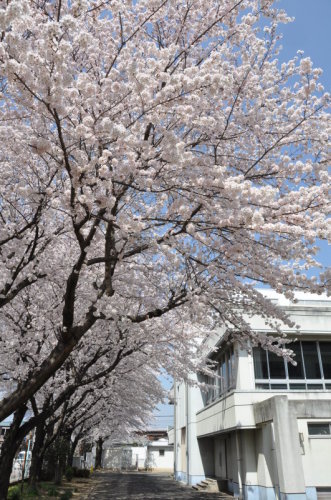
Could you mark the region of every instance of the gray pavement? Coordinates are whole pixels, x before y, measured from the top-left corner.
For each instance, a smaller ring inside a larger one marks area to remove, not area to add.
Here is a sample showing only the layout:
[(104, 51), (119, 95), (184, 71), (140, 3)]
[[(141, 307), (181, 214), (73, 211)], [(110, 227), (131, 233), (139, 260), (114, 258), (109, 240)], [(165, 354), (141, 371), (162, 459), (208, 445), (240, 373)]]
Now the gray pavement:
[(171, 478), (168, 474), (142, 473), (135, 472), (125, 473), (104, 472), (93, 475), (97, 480), (97, 484), (89, 494), (88, 499), (93, 500), (104, 500), (108, 499), (125, 500), (178, 500), (206, 500), (208, 499), (213, 500), (222, 498), (219, 493), (207, 493), (194, 491), (191, 487), (182, 486)]

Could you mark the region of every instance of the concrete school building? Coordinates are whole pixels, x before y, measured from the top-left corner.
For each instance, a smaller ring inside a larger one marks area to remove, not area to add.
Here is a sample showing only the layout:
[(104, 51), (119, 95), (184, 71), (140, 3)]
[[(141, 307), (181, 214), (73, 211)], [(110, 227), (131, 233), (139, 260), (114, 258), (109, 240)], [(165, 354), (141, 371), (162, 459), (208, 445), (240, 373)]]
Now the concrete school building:
[[(217, 479), (220, 489), (246, 500), (304, 500), (331, 499), (331, 299), (321, 296), (302, 294), (297, 295), (298, 302), (294, 304), (271, 291), (265, 291), (267, 296), (286, 310), (294, 321), (301, 326), (301, 333), (291, 347), (296, 353), (297, 366), (293, 366), (274, 354), (257, 347), (250, 354), (236, 342), (231, 345), (223, 340), (225, 331), (209, 336), (201, 350), (217, 363), (217, 379), (204, 380), (200, 373), (191, 378), (210, 383), (208, 391), (183, 383), (174, 383), (173, 391), (174, 413), (174, 427), (169, 434), (169, 441), (174, 443), (175, 476), (177, 480), (193, 485), (208, 477)], [(261, 317), (254, 317), (249, 320), (255, 331), (272, 333)], [(295, 331), (289, 329), (287, 333), (293, 339)]]

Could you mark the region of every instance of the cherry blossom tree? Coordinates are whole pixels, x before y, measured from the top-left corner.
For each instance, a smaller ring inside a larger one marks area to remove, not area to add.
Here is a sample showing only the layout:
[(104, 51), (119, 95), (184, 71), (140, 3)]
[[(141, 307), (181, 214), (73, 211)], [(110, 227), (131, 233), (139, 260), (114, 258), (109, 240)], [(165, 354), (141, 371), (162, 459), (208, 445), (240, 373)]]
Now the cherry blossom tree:
[[(241, 314), (262, 314), (281, 335), (280, 319), (288, 325), (290, 320), (254, 288), (259, 282), (291, 297), (295, 289), (323, 292), (329, 286), (329, 274), (322, 272), (317, 279), (308, 279), (305, 271), (316, 264), (316, 238), (329, 238), (328, 216), (330, 207), (327, 146), (330, 124), (326, 109), (330, 100), (318, 80), (320, 73), (302, 53), (282, 65), (278, 60), (278, 25), (290, 21), (284, 12), (273, 7), (273, 0), (142, 0), (132, 1), (70, 0), (2, 0), (0, 14), (1, 104), (0, 108), (1, 230), (1, 353), (17, 353), (9, 370), (18, 383), (0, 403), (0, 420), (25, 407), (71, 356), (90, 342), (103, 342), (102, 330), (112, 335), (118, 327), (140, 343), (146, 336), (159, 346), (165, 359), (169, 359), (169, 334), (181, 345), (195, 345), (198, 330), (202, 335), (217, 321), (233, 325), (244, 340), (267, 343), (267, 339), (252, 332)], [(26, 320), (23, 330), (19, 317)]]
[[(156, 375), (150, 368), (139, 364), (131, 359), (129, 363), (119, 367), (116, 374), (90, 387), (83, 386), (76, 391), (72, 398), (63, 405), (48, 419), (40, 423), (37, 427), (29, 478), (30, 484), (35, 485), (36, 478), (40, 476), (45, 454), (51, 445), (53, 451), (62, 446), (63, 450), (55, 458), (56, 452), (52, 453), (52, 471), (59, 483), (65, 466), (72, 466), (73, 455), (79, 441), (102, 442), (112, 436), (117, 440), (126, 438), (134, 432), (145, 426), (147, 421), (151, 420), (153, 410), (164, 394)], [(102, 444), (100, 450), (102, 455)]]
[[(42, 467), (43, 459), (47, 450), (51, 445), (54, 452), (51, 458), (55, 460), (50, 469), (56, 472), (56, 481), (60, 482), (64, 466), (74, 450), (71, 440), (71, 436), (84, 433), (85, 440), (93, 432), (101, 439), (116, 432), (125, 432), (142, 424), (163, 396), (157, 376), (162, 367), (183, 378), (188, 370), (197, 368), (188, 358), (194, 359), (194, 350), (188, 351), (182, 336), (180, 343), (170, 330), (159, 337), (162, 329), (158, 328), (158, 340), (152, 338), (155, 330), (151, 329), (150, 336), (132, 336), (133, 331), (125, 331), (119, 323), (116, 329), (114, 324), (110, 333), (105, 329), (98, 332), (97, 340), (87, 337), (82, 341), (78, 352), (74, 351), (63, 366), (30, 400), (28, 405), (22, 405), (14, 412), (14, 421), (5, 437), (0, 456), (0, 473), (2, 480), (0, 486), (0, 498), (5, 498), (7, 491), (13, 459), (22, 440), (27, 433), (36, 427), (30, 475), (31, 484), (34, 485)], [(14, 342), (12, 353), (8, 350), (2, 368), (7, 373), (9, 387), (20, 384), (20, 377), (24, 378), (34, 366), (40, 350), (39, 342), (35, 346), (35, 354), (30, 344), (28, 356), (23, 348), (18, 352)], [(30, 315), (28, 302), (25, 300), (26, 307), (25, 314), (20, 318), (13, 318), (14, 310), (10, 318), (23, 338)], [(86, 432), (86, 424), (93, 426)], [(16, 372), (22, 375), (15, 379)]]

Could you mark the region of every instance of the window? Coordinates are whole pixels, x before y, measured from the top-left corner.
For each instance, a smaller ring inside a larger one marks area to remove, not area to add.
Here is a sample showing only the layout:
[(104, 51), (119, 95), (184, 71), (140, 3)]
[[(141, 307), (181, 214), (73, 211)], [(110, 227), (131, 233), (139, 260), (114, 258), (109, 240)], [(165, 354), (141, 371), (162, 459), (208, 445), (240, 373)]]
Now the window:
[(206, 384), (207, 386), (203, 396), (204, 403), (205, 405), (210, 403), (220, 396), (229, 391), (235, 387), (236, 371), (236, 364), (233, 346), (221, 352), (217, 358), (212, 360), (217, 365), (213, 368), (215, 371), (215, 376), (211, 376), (200, 374), (200, 380)]
[(259, 347), (253, 349), (253, 354), (256, 389), (267, 390), (331, 390), (331, 342), (317, 341), (300, 341), (289, 345), (295, 354), (294, 358), (297, 363), (296, 366), (286, 362), (284, 359)]
[(164, 456), (165, 454), (165, 450), (159, 450), (159, 456)]
[(321, 379), (321, 370), (317, 350), (317, 342), (301, 342), (305, 368), (306, 374), (306, 379)]
[(269, 352), (268, 355), (269, 365), (270, 379), (282, 379), (286, 378), (285, 367), (284, 359), (276, 355), (275, 353)]
[(205, 382), (208, 386), (206, 396), (206, 403), (210, 403), (215, 398), (217, 387), (218, 379), (217, 379), (213, 376), (206, 376), (205, 378)]
[(218, 390), (218, 395), (221, 395), (230, 390), (234, 388), (235, 384), (235, 359), (233, 345), (231, 348), (225, 351), (221, 356), (219, 360), (219, 365), (218, 369), (220, 378)]
[(331, 342), (320, 342), (320, 350), (323, 368), (324, 376), (324, 378), (329, 379), (331, 379)]
[(295, 360), (297, 363), (296, 367), (290, 363), (288, 365), (288, 370), (289, 378), (291, 379), (295, 379), (299, 380), (305, 378), (303, 366), (303, 361), (302, 357), (301, 344), (300, 342), (296, 342), (291, 345), (291, 349), (294, 351), (295, 356)]
[(269, 377), (267, 354), (267, 352), (266, 351), (260, 348), (254, 348), (254, 362), (255, 378), (258, 379), (268, 379)]
[(330, 436), (331, 434), (331, 424), (328, 422), (325, 422), (321, 423), (308, 423), (308, 432), (309, 436)]

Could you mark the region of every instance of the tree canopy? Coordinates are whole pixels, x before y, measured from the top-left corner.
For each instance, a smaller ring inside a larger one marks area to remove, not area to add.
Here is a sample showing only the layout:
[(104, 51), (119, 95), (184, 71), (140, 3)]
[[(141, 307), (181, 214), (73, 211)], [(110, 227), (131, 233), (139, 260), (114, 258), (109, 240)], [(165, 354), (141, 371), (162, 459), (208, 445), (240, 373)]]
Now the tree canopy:
[(12, 391), (0, 403), (0, 420), (27, 403), (70, 357), (81, 357), (90, 346), (124, 342), (134, 350), (146, 348), (146, 360), (152, 351), (173, 374), (194, 363), (195, 341), (218, 322), (232, 326), (245, 340), (267, 343), (268, 339), (251, 331), (242, 314), (259, 314), (271, 321), (277, 333), (281, 334), (280, 320), (290, 325), (288, 317), (254, 288), (260, 283), (290, 297), (295, 289), (322, 293), (329, 285), (327, 272), (309, 280), (305, 271), (315, 265), (316, 239), (329, 237), (330, 181), (327, 170), (330, 124), (327, 108), (330, 100), (318, 80), (321, 72), (301, 53), (283, 65), (278, 62), (279, 24), (290, 21), (285, 12), (274, 8), (272, 0), (148, 0), (124, 1), (70, 0), (13, 0), (1, 3), (0, 18), (1, 45), (0, 150), (0, 266), (1, 372), (16, 382)]

